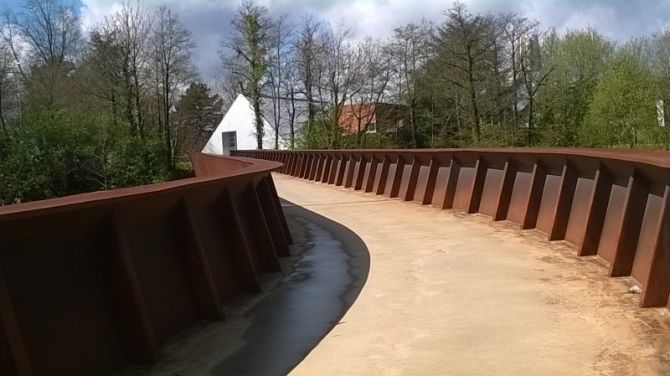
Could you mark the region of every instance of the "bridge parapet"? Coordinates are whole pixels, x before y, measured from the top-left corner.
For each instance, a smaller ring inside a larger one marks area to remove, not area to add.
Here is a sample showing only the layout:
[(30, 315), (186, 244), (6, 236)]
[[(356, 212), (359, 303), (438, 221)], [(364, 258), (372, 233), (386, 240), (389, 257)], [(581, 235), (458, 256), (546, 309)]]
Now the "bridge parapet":
[(642, 287), (640, 302), (641, 307), (668, 306), (670, 291), (670, 220), (668, 209), (670, 198), (670, 153), (657, 151), (578, 149), (544, 149), (503, 148), (499, 149), (369, 150), (234, 151), (234, 155), (280, 162), (284, 164), (279, 171), (289, 175), (445, 209), (488, 215), (495, 221), (506, 220), (518, 223), (524, 229), (536, 229), (546, 234), (549, 240), (565, 240), (577, 246), (579, 256), (596, 256), (607, 266), (611, 277), (630, 276)]
[(291, 238), (270, 173), (282, 164), (273, 162), (197, 154), (191, 156), (197, 177), (165, 183), (79, 195), (15, 205), (0, 208), (0, 375), (58, 374), (77, 375), (104, 375), (130, 364), (152, 364), (160, 358), (160, 347), (179, 333), (203, 319), (224, 320), (223, 306), (239, 293), (261, 291), (261, 274), (280, 271), (279, 257), (288, 255)]

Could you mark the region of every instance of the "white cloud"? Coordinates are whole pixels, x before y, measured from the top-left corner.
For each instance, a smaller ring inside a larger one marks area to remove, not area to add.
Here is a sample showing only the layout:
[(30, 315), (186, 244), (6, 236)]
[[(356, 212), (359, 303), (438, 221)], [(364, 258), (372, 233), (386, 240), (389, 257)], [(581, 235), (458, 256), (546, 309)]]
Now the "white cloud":
[[(647, 34), (668, 27), (670, 18), (670, 0), (647, 0), (642, 4), (628, 0), (464, 0), (472, 11), (497, 13), (511, 11), (523, 14), (540, 22), (544, 28), (554, 27), (560, 32), (575, 28), (593, 27), (608, 37), (620, 41)], [(287, 14), (298, 20), (303, 15), (309, 13), (327, 21), (349, 27), (354, 31), (357, 39), (362, 39), (366, 36), (381, 38), (388, 36), (395, 27), (410, 22), (417, 22), (422, 18), (438, 23), (444, 19), (443, 11), (452, 5), (450, 1), (421, 0), (257, 0), (258, 4), (267, 7), (273, 16)], [(198, 46), (195, 52), (195, 62), (205, 77), (211, 77), (218, 62), (219, 43), (229, 31), (231, 16), (243, 0), (143, 0), (140, 4), (150, 11), (164, 3), (177, 12), (186, 26), (191, 31)], [(123, 0), (84, 0), (81, 12), (84, 27), (89, 29), (122, 6)]]

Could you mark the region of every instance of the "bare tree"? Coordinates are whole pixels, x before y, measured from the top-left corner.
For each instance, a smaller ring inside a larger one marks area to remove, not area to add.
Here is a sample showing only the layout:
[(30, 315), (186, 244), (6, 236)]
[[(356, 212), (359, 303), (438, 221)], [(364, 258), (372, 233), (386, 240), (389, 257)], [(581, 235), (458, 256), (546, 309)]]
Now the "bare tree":
[(262, 90), (267, 75), (268, 65), (268, 50), (269, 36), (272, 25), (265, 7), (255, 5), (252, 1), (245, 1), (239, 8), (237, 14), (232, 23), (234, 33), (230, 39), (221, 44), (226, 50), (222, 56), (223, 64), (228, 67), (239, 80), (243, 92), (250, 100), (254, 110), (257, 145), (258, 150), (263, 148), (264, 130), (264, 125), (262, 117)]
[[(18, 65), (19, 70), (26, 82), (33, 97), (43, 99), (48, 107), (53, 105), (57, 97), (64, 97), (56, 93), (67, 88), (67, 77), (75, 67), (74, 62), (77, 58), (81, 49), (81, 30), (79, 20), (73, 10), (60, 4), (57, 0), (25, 0), (14, 12), (5, 12), (5, 19), (7, 26), (3, 29), (4, 38)], [(23, 69), (19, 44), (25, 43), (27, 47), (27, 53), (31, 67), (31, 78), (28, 82), (28, 73)]]
[(213, 87), (220, 96), (222, 105), (222, 110), (225, 114), (232, 105), (240, 92), (241, 83), (236, 75), (235, 76), (228, 66), (221, 65), (216, 68), (214, 75), (215, 75)]
[(270, 33), (270, 38), (268, 80), (268, 86), (270, 90), (270, 96), (272, 103), (273, 126), (274, 136), (274, 149), (278, 149), (281, 129), (285, 109), (281, 102), (286, 100), (285, 86), (284, 82), (286, 78), (292, 46), (291, 39), (292, 29), (285, 16), (282, 16), (277, 19), (272, 26)]
[(288, 144), (291, 149), (295, 148), (297, 125), (298, 118), (305, 114), (305, 106), (302, 106), (299, 98), (304, 98), (301, 87), (302, 81), (299, 72), (298, 66), (296, 62), (297, 54), (294, 49), (287, 63), (283, 70), (282, 90), (284, 97), (284, 109), (286, 116), (286, 126), (288, 129)]
[(368, 38), (358, 45), (358, 54), (360, 74), (360, 87), (358, 91), (349, 98), (353, 115), (356, 121), (358, 127), (357, 132), (358, 144), (364, 147), (366, 146), (367, 132), (371, 130), (361, 129), (361, 126), (368, 123), (375, 112), (376, 104), (380, 103), (386, 95), (391, 77), (391, 69), (390, 52), (388, 48), (379, 41)]
[(347, 101), (361, 90), (361, 69), (359, 52), (351, 45), (351, 30), (339, 26), (336, 30), (331, 27), (324, 37), (324, 47), (323, 64), (324, 80), (319, 87), (321, 92), (320, 96), (321, 102), (329, 102), (330, 114), (330, 126), (325, 131), (329, 148), (334, 147), (337, 139), (341, 133), (339, 122), (343, 107)]
[(15, 15), (6, 9), (2, 14), (2, 22), (0, 22), (0, 37), (2, 38), (3, 44), (8, 50), (14, 60), (14, 64), (23, 81), (27, 82), (27, 73), (22, 66), (25, 62), (25, 56), (26, 54), (23, 47), (24, 43), (20, 43), (21, 33), (19, 27), (16, 23), (17, 19)]
[(393, 63), (395, 88), (394, 92), (398, 93), (398, 101), (408, 107), (409, 120), (409, 124), (411, 128), (413, 146), (417, 146), (418, 142), (417, 137), (417, 132), (416, 115), (418, 97), (417, 92), (417, 84), (418, 78), (424, 65), (430, 56), (429, 39), (432, 32), (432, 25), (424, 21), (418, 24), (409, 24), (395, 29), (389, 48), (391, 57)]
[(494, 26), (492, 16), (477, 14), (471, 15), (464, 4), (457, 2), (446, 13), (448, 20), (438, 29), (437, 42), (437, 48), (439, 56), (438, 63), (450, 68), (441, 78), (463, 91), (469, 104), (470, 120), (472, 132), (472, 138), (475, 144), (479, 143), (481, 136), (481, 113), (480, 98), (485, 80), (485, 76), (489, 74), (491, 56), (495, 42), (491, 37), (490, 29)]
[(61, 65), (68, 59), (72, 59), (78, 52), (81, 40), (79, 20), (71, 10), (61, 5), (55, 0), (25, 0), (16, 17), (16, 22), (23, 36), (30, 45), (35, 59), (46, 65)]
[(89, 48), (83, 60), (80, 72), (86, 82), (82, 88), (84, 93), (97, 99), (106, 106), (109, 106), (113, 126), (118, 123), (120, 116), (124, 80), (122, 69), (123, 63), (123, 59), (117, 36), (114, 30), (110, 30), (102, 28), (98, 28), (91, 31), (89, 38)]
[(524, 47), (527, 42), (536, 32), (538, 25), (537, 21), (532, 21), (524, 17), (514, 13), (508, 13), (502, 15), (499, 20), (506, 40), (511, 74), (511, 81), (513, 109), (513, 123), (515, 128), (518, 128), (519, 112), (519, 92), (521, 88), (522, 79), (520, 79), (522, 67), (521, 66), (523, 58), (521, 56), (524, 51)]
[[(303, 20), (298, 32), (296, 51), (296, 60), (297, 72), (302, 82), (302, 93), (307, 103), (307, 138), (310, 139), (316, 115), (316, 95), (313, 91), (320, 86), (320, 66), (324, 49), (322, 37), (325, 32), (322, 23), (313, 17), (309, 16)], [(297, 93), (291, 93), (293, 99)]]
[[(549, 47), (542, 48), (539, 36), (535, 34), (524, 40), (520, 55), (520, 67), (524, 85), (525, 93), (525, 98), (527, 101), (527, 127), (528, 131), (527, 146), (532, 146), (532, 132), (534, 120), (534, 110), (535, 97), (553, 71), (553, 67), (547, 63), (552, 60), (547, 55), (554, 49)], [(541, 56), (544, 50), (545, 56)], [(549, 43), (554, 40), (550, 38)]]
[(152, 21), (150, 16), (136, 4), (125, 3), (122, 8), (112, 16), (107, 18), (103, 27), (104, 32), (114, 36), (119, 55), (119, 69), (122, 77), (124, 114), (132, 134), (137, 135), (141, 138), (145, 138), (145, 120), (143, 104), (146, 94), (146, 78), (151, 62), (151, 51), (149, 47)]
[(3, 39), (0, 39), (0, 131), (6, 135), (10, 118), (18, 113), (17, 103), (18, 91), (18, 79), (16, 69), (16, 65), (10, 47), (5, 43)]
[(166, 157), (169, 165), (173, 170), (176, 166), (176, 152), (180, 145), (181, 139), (173, 127), (170, 116), (179, 93), (179, 88), (184, 88), (194, 75), (191, 60), (191, 51), (195, 46), (191, 39), (191, 34), (180, 22), (175, 14), (165, 6), (161, 6), (156, 13), (154, 33), (152, 39), (154, 54), (154, 59), (157, 69), (155, 73), (160, 90), (159, 97), (161, 105), (161, 113), (159, 117), (159, 125), (162, 129), (166, 150)]

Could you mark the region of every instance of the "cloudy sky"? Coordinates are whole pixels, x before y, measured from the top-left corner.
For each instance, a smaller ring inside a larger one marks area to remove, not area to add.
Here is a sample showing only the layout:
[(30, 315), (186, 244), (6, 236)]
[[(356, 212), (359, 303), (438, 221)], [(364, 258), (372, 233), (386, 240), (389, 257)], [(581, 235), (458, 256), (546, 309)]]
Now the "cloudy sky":
[[(670, 26), (670, 0), (461, 0), (474, 11), (495, 13), (513, 11), (539, 21), (544, 28), (554, 27), (561, 31), (578, 28), (593, 27), (613, 40), (624, 41), (631, 37), (646, 35)], [(322, 19), (352, 27), (358, 38), (370, 36), (382, 38), (389, 35), (394, 26), (424, 18), (436, 22), (441, 22), (443, 10), (451, 6), (451, 1), (421, 0), (257, 0), (258, 4), (266, 6), (272, 15), (286, 14), (298, 20), (303, 14), (310, 13)], [(231, 15), (243, 0), (139, 0), (149, 10), (163, 3), (179, 13), (182, 20), (191, 31), (197, 44), (195, 62), (204, 78), (211, 78), (218, 62), (219, 41), (228, 33)], [(123, 0), (65, 0), (79, 9), (85, 29), (89, 28), (120, 7)], [(22, 0), (7, 0), (11, 6)]]

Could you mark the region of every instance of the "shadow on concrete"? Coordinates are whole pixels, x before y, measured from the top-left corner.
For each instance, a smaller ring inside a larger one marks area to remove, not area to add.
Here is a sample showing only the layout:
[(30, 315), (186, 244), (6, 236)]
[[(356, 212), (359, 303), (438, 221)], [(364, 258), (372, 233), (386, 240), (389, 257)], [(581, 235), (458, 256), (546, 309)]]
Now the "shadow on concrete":
[(243, 346), (210, 369), (209, 375), (284, 375), (298, 365), (331, 329), (338, 324), (343, 316), (359, 295), (368, 277), (370, 258), (368, 250), (361, 238), (343, 225), (284, 200), (282, 205), (296, 243), (294, 251), (298, 256), (276, 288), (244, 314), (252, 322), (242, 338)]

